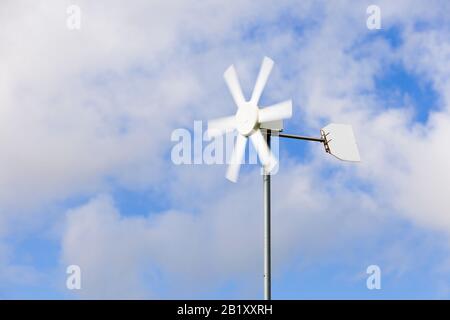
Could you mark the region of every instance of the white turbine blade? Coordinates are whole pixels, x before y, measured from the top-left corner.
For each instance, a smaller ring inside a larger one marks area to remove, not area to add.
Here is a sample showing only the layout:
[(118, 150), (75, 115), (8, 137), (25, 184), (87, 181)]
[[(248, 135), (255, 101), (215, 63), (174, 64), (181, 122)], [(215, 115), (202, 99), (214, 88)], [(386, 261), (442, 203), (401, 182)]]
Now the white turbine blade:
[(275, 167), (277, 163), (277, 161), (270, 150), (265, 139), (264, 138), (260, 130), (259, 129), (253, 133), (250, 137), (259, 157), (260, 160), (264, 167), (264, 168), (267, 172), (271, 172)]
[(251, 103), (257, 105), (261, 96), (263, 90), (265, 86), (269, 76), (274, 64), (273, 60), (267, 57), (264, 57), (259, 74), (258, 75), (252, 95), (251, 99)]
[(259, 120), (258, 120), (260, 123), (265, 122), (267, 122), (291, 118), (292, 114), (292, 100), (288, 100), (265, 108), (260, 109), (259, 112)]
[(229, 132), (233, 131), (235, 128), (235, 116), (231, 116), (229, 117), (224, 117), (208, 121), (208, 124), (207, 135), (209, 138), (216, 137)]
[(232, 95), (235, 102), (239, 109), (245, 102), (245, 99), (243, 95), (237, 74), (233, 64), (225, 71), (224, 76), (224, 78)]
[(239, 175), (240, 167), (241, 164), (245, 154), (245, 151), (247, 139), (245, 136), (238, 134), (236, 142), (228, 169), (226, 174), (226, 178), (232, 182), (236, 182)]

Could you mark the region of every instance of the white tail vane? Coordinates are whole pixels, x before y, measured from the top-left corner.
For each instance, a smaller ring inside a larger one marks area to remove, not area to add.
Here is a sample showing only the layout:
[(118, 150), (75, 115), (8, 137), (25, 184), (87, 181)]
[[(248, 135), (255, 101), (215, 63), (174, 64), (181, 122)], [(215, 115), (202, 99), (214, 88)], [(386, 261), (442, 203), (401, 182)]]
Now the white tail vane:
[(270, 172), (276, 167), (277, 161), (270, 150), (260, 130), (261, 123), (268, 123), (289, 118), (292, 116), (292, 101), (288, 100), (271, 106), (260, 109), (258, 104), (274, 63), (270, 58), (264, 57), (260, 71), (250, 100), (245, 100), (236, 71), (233, 65), (228, 68), (224, 74), (224, 79), (237, 106), (237, 113), (233, 116), (216, 119), (208, 122), (208, 135), (211, 137), (216, 137), (237, 129), (238, 134), (235, 147), (232, 154), (231, 161), (226, 176), (231, 182), (236, 182), (238, 178), (240, 167), (245, 155), (245, 150), (248, 138), (251, 140), (257, 152), (259, 158), (266, 172)]
[(321, 129), (321, 134), (325, 141), (325, 150), (337, 158), (344, 161), (356, 162), (360, 162), (360, 156), (359, 152), (354, 135), (351, 125), (343, 124), (338, 124), (332, 123)]

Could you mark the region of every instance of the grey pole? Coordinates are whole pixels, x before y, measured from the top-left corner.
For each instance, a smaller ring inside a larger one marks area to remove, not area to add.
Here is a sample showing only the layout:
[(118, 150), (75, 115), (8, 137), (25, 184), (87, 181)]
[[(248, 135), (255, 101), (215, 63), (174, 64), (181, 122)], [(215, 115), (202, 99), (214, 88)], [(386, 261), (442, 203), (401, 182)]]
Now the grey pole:
[[(271, 300), (271, 212), (270, 179), (270, 174), (264, 170), (263, 176), (264, 212), (264, 300)], [(270, 145), (271, 131), (267, 129), (266, 136), (266, 140), (270, 150)]]

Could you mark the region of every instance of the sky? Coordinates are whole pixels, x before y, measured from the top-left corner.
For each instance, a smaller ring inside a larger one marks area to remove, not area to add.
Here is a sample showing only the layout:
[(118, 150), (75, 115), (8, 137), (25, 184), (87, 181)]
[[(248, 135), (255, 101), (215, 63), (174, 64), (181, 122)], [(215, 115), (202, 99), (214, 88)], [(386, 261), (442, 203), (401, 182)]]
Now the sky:
[[(234, 63), (245, 95), (249, 97), (264, 55), (276, 61), (260, 102), (262, 107), (292, 98), (294, 116), (283, 123), (287, 133), (316, 136), (328, 122), (352, 124), (362, 161), (358, 164), (342, 163), (324, 152), (320, 144), (282, 139), (279, 143), (279, 170), (272, 178), (272, 298), (279, 299), (450, 299), (450, 199), (448, 192), (450, 153), (447, 140), (450, 135), (450, 3), (444, 0), (352, 1), (193, 1), (135, 0), (126, 4), (118, 0), (81, 1), (3, 0), (0, 9), (0, 299), (263, 299), (263, 226), (262, 181), (258, 164), (244, 165), (236, 185), (225, 179), (226, 164), (176, 164), (171, 159), (173, 131), (183, 128), (194, 134), (194, 121), (203, 121), (234, 114), (236, 108), (222, 76), (225, 70)], [(81, 290), (67, 288), (68, 267), (74, 265), (81, 267)], [(377, 265), (381, 272), (381, 289), (368, 290), (368, 266)], [(380, 8), (381, 29), (370, 29), (367, 25), (369, 5)], [(73, 8), (79, 8), (79, 28), (73, 28)]]

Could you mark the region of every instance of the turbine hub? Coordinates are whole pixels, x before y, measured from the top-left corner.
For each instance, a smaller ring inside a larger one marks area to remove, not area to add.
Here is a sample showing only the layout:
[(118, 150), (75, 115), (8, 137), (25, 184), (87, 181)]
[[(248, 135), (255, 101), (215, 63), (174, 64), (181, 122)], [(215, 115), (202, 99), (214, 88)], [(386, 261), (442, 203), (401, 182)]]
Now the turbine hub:
[(237, 130), (241, 135), (248, 136), (257, 128), (258, 124), (258, 109), (255, 105), (246, 104), (241, 107), (238, 110), (235, 117), (236, 119), (236, 126)]

